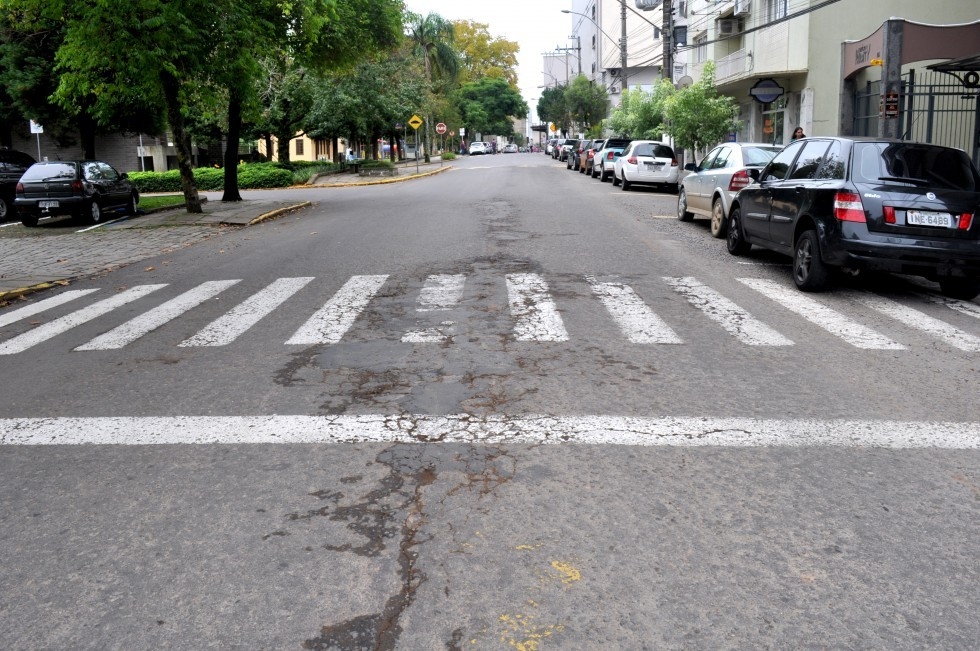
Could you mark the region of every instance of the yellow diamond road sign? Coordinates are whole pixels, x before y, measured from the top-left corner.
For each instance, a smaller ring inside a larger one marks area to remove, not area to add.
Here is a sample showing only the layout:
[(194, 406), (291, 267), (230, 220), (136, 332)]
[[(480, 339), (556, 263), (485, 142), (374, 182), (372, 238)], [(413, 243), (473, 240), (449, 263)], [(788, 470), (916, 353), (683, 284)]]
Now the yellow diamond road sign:
[(422, 125), (423, 121), (418, 115), (413, 115), (408, 122), (411, 127), (416, 130)]

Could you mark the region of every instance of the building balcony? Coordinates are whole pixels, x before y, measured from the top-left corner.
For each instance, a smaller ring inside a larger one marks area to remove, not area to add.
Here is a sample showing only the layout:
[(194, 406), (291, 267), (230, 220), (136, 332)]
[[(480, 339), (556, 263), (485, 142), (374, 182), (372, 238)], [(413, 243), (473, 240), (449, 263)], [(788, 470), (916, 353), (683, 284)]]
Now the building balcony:
[(728, 81), (732, 81), (751, 72), (752, 68), (752, 58), (748, 50), (743, 48), (716, 61), (716, 83), (720, 83)]

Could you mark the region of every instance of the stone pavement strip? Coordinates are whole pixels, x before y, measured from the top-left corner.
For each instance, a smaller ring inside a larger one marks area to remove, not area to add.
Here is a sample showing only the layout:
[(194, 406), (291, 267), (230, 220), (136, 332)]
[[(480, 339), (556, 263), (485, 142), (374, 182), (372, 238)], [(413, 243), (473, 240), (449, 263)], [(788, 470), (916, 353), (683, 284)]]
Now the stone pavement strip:
[[(158, 211), (133, 218), (112, 219), (93, 229), (64, 219), (43, 221), (36, 228), (26, 228), (17, 223), (0, 224), (0, 304), (18, 297), (55, 286), (68, 284), (71, 279), (93, 276), (119, 267), (180, 249), (224, 232), (225, 228), (244, 227), (311, 206), (310, 202), (284, 200), (249, 199), (235, 203), (205, 202), (202, 214), (189, 214), (181, 207)], [(316, 182), (317, 187), (359, 186), (403, 181), (435, 174), (452, 169), (451, 165), (434, 163), (420, 166), (418, 174), (414, 168), (400, 170), (400, 175), (391, 179), (377, 179), (346, 175), (339, 177), (323, 177)]]

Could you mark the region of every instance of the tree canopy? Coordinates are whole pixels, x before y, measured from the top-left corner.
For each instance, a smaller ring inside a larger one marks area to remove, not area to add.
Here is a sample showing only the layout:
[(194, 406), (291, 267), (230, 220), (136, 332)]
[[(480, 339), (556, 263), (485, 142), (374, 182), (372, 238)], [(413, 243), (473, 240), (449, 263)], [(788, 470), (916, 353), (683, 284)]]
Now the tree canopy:
[(729, 132), (738, 129), (738, 108), (733, 97), (719, 96), (714, 85), (714, 63), (709, 61), (705, 64), (700, 80), (694, 84), (673, 94), (666, 102), (666, 116), (669, 121), (669, 132), (680, 147), (700, 151), (723, 140)]
[(510, 118), (516, 116), (525, 116), (528, 111), (528, 106), (519, 93), (506, 80), (498, 78), (484, 78), (465, 85), (458, 92), (460, 110), (465, 122), (471, 130), (486, 134), (513, 135), (513, 124)]

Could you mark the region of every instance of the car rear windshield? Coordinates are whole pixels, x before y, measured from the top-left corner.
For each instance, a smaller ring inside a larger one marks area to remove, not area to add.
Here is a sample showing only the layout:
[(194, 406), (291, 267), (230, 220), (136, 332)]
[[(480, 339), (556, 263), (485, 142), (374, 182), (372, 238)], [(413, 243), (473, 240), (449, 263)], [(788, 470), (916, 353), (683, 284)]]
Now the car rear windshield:
[(660, 144), (638, 144), (633, 153), (639, 156), (651, 156), (657, 158), (674, 158), (674, 151), (668, 146)]
[(750, 147), (742, 147), (744, 165), (761, 166), (765, 165), (781, 150), (777, 147), (772, 148)]
[(624, 148), (631, 143), (631, 139), (615, 138), (611, 138), (606, 140), (602, 147), (607, 148)]
[(980, 175), (967, 155), (960, 150), (918, 143), (857, 143), (855, 147), (852, 177), (854, 181), (874, 184), (891, 183), (975, 192), (980, 191)]
[(47, 163), (45, 164), (36, 164), (27, 170), (22, 177), (22, 181), (32, 182), (75, 178), (75, 166), (70, 163)]
[(0, 150), (0, 165), (11, 165), (25, 168), (29, 167), (35, 163), (34, 159), (28, 155), (14, 150)]

